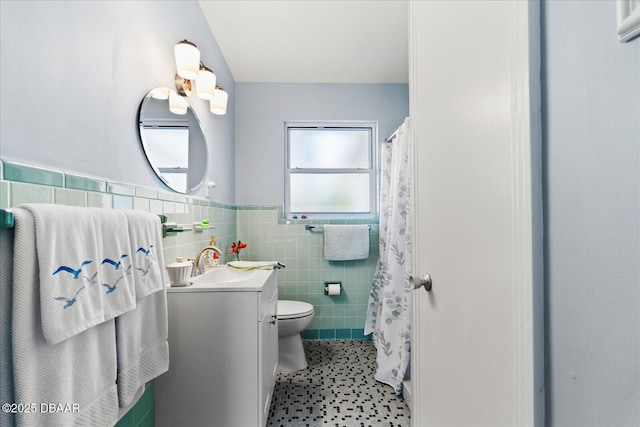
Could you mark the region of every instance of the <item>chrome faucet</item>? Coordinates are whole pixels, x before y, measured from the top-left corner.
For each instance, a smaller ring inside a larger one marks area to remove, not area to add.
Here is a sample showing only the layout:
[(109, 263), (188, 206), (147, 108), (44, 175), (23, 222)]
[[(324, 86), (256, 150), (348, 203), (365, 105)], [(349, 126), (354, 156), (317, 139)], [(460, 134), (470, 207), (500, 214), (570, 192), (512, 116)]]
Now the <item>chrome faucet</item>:
[(202, 274), (204, 271), (204, 264), (202, 264), (202, 258), (208, 251), (212, 251), (218, 254), (219, 257), (221, 257), (222, 253), (220, 249), (214, 246), (207, 246), (201, 250), (195, 259), (194, 267), (193, 271), (195, 276)]

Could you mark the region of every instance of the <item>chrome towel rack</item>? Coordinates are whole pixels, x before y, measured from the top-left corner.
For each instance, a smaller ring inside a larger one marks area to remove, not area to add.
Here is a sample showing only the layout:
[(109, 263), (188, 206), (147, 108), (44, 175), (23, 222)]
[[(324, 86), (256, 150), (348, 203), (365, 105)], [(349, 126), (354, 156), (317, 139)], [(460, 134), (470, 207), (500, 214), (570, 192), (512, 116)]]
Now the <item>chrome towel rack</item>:
[(0, 228), (13, 228), (14, 226), (14, 216), (12, 211), (8, 209), (0, 209)]
[[(0, 228), (13, 228), (15, 224), (13, 212), (9, 209), (0, 209)], [(169, 232), (184, 231), (182, 230), (175, 229), (170, 226), (168, 228), (166, 224), (168, 218), (164, 215), (159, 215), (163, 228), (163, 234)]]
[[(324, 232), (323, 226), (316, 226), (307, 224), (306, 226), (305, 224), (305, 229), (306, 231), (315, 232), (320, 232), (320, 233)], [(371, 230), (371, 226), (369, 224), (368, 226), (369, 230)]]

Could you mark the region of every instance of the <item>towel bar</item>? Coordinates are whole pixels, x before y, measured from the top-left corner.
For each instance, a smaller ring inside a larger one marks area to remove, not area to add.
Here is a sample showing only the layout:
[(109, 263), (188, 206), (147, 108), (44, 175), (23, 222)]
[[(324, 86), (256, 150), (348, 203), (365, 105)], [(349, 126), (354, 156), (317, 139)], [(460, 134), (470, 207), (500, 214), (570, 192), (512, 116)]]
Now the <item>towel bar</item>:
[[(13, 212), (9, 209), (0, 209), (0, 228), (14, 228), (14, 217)], [(164, 224), (167, 220), (167, 217), (164, 215), (159, 215), (164, 229)]]
[(14, 227), (14, 218), (13, 213), (11, 210), (5, 209), (0, 209), (0, 228), (10, 228)]
[[(307, 225), (309, 224), (305, 225), (305, 230), (313, 232), (315, 231), (320, 232), (324, 232), (323, 227), (319, 227), (312, 225)], [(369, 224), (368, 226), (369, 230), (371, 230), (371, 226)]]

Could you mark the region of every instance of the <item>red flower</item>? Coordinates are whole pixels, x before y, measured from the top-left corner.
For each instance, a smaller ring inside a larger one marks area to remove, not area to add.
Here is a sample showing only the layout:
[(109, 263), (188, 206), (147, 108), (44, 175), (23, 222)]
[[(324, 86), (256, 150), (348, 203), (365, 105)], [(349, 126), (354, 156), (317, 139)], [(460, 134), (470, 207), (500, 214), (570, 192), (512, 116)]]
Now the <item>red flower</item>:
[(244, 243), (239, 240), (238, 242), (232, 242), (232, 244), (231, 248), (228, 253), (231, 254), (235, 254), (237, 258), (238, 262), (240, 260), (239, 256), (240, 250), (241, 250), (247, 247), (247, 244)]

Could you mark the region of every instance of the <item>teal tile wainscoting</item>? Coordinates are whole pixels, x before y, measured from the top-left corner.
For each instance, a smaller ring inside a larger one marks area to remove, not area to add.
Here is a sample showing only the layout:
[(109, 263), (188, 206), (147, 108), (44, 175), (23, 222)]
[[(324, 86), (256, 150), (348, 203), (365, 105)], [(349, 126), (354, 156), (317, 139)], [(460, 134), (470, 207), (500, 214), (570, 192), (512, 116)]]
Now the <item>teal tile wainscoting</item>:
[[(243, 260), (277, 260), (288, 266), (279, 272), (279, 291), (281, 299), (294, 299), (311, 303), (315, 310), (315, 316), (308, 332), (303, 336), (307, 339), (362, 339), (369, 292), (378, 257), (378, 221), (332, 221), (284, 220), (281, 205), (250, 205), (236, 206), (178, 194), (164, 190), (108, 181), (98, 178), (57, 171), (6, 161), (0, 161), (0, 208), (14, 207), (22, 203), (49, 203), (121, 209), (134, 208), (167, 215), (168, 220), (180, 224), (192, 224), (206, 218), (216, 228), (170, 234), (163, 240), (165, 260), (170, 262), (179, 256), (186, 258), (195, 256), (201, 248), (209, 244), (211, 233), (216, 235), (217, 246), (221, 248), (225, 257), (233, 241), (240, 239), (249, 245), (241, 254)], [(370, 256), (367, 260), (332, 262), (323, 259), (323, 233), (304, 230), (304, 226), (310, 223), (320, 226), (325, 223), (362, 223), (371, 225), (370, 244)], [(343, 281), (343, 293), (339, 296), (324, 296), (324, 281)]]
[(193, 257), (205, 246), (209, 244), (211, 235), (215, 233), (218, 246), (225, 251), (236, 238), (236, 210), (235, 206), (199, 198), (190, 197), (166, 191), (123, 183), (110, 182), (102, 179), (57, 171), (6, 161), (0, 161), (2, 175), (0, 175), (0, 208), (8, 208), (17, 206), (23, 203), (48, 203), (78, 206), (124, 209), (139, 209), (168, 216), (168, 221), (189, 225), (206, 219), (216, 228), (179, 233), (171, 233), (163, 241), (165, 261), (169, 263), (179, 256), (186, 258)]
[(115, 427), (155, 427), (155, 390), (154, 381), (150, 381), (146, 385), (144, 394), (140, 398), (136, 405), (122, 417)]
[[(287, 266), (279, 272), (279, 299), (291, 299), (308, 302), (314, 306), (315, 316), (310, 328), (303, 333), (303, 339), (316, 340), (347, 339), (357, 340), (370, 338), (363, 334), (369, 292), (378, 257), (378, 225), (376, 221), (323, 221), (283, 220), (282, 206), (236, 206), (178, 194), (167, 191), (41, 168), (23, 164), (0, 160), (0, 208), (11, 208), (23, 203), (46, 203), (119, 209), (139, 209), (166, 215), (171, 222), (188, 225), (207, 219), (215, 228), (170, 234), (163, 240), (165, 261), (169, 263), (177, 257), (194, 257), (210, 240), (211, 234), (216, 234), (217, 245), (223, 252), (223, 263), (228, 260), (227, 250), (238, 238), (249, 245), (241, 253), (242, 260), (278, 260)], [(320, 226), (325, 223), (362, 223), (371, 225), (370, 242), (370, 256), (367, 260), (347, 261), (325, 261), (323, 255), (323, 233), (304, 230), (309, 222)], [(119, 421), (118, 427), (154, 426), (154, 386), (150, 381), (144, 395), (132, 410)], [(324, 295), (324, 281), (342, 281), (343, 291), (339, 296)]]
[(371, 335), (364, 335), (364, 331), (362, 327), (358, 328), (350, 329), (307, 329), (303, 331), (302, 338), (306, 340), (367, 340), (371, 339)]
[[(248, 245), (241, 253), (241, 260), (270, 260), (282, 262), (287, 267), (279, 271), (279, 299), (290, 299), (308, 302), (314, 306), (315, 314), (309, 329), (302, 336), (306, 339), (366, 339), (363, 332), (370, 289), (378, 258), (378, 221), (350, 220), (311, 221), (307, 220), (284, 220), (281, 206), (237, 206), (237, 237)], [(322, 224), (337, 224), (355, 223), (370, 225), (370, 257), (365, 260), (343, 261), (328, 261), (324, 259)], [(329, 296), (324, 294), (325, 282), (341, 281), (343, 290), (340, 296)], [(317, 231), (307, 231), (304, 226), (311, 223), (317, 226)]]
[[(236, 240), (236, 210), (234, 206), (149, 188), (122, 183), (109, 182), (98, 178), (81, 176), (0, 160), (0, 208), (11, 208), (23, 203), (48, 203), (90, 207), (115, 208), (134, 208), (167, 215), (168, 220), (180, 224), (191, 224), (207, 219), (215, 228), (204, 230), (169, 234), (163, 241), (165, 259), (168, 264), (178, 256), (193, 257), (205, 246), (209, 244), (211, 233), (216, 234), (217, 245), (226, 253), (224, 249), (230, 247), (232, 241)], [(147, 386), (144, 394), (132, 409), (117, 423), (117, 427), (151, 427), (155, 425), (154, 410), (155, 392), (153, 380)]]

